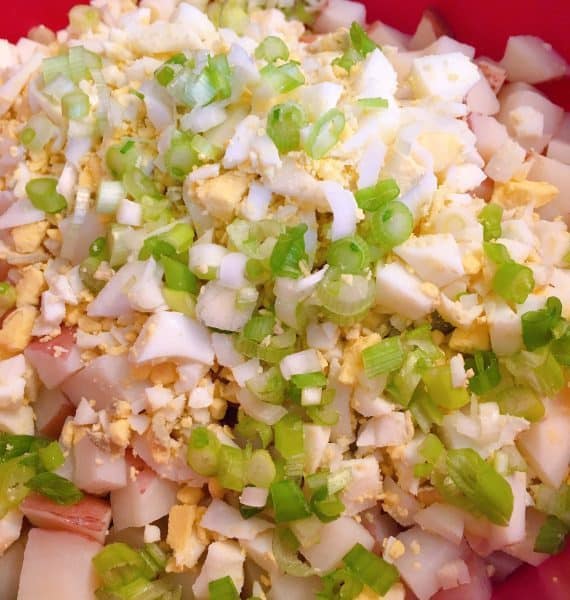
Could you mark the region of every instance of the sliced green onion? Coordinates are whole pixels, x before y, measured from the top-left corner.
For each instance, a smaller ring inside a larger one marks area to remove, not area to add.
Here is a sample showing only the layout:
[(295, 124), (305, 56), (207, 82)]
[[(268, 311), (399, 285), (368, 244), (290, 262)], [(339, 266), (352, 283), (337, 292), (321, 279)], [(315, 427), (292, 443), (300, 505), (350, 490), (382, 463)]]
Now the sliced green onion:
[(439, 438), (430, 432), (419, 447), (418, 452), (426, 461), (428, 463), (435, 466), (439, 460), (445, 453), (445, 448)]
[(275, 326), (276, 320), (274, 315), (270, 313), (262, 314), (255, 315), (248, 321), (244, 327), (243, 332), (244, 337), (250, 340), (260, 343), (268, 336), (272, 334)]
[(69, 12), (69, 22), (72, 29), (73, 30), (80, 33), (86, 33), (89, 31), (94, 31), (98, 26), (100, 22), (100, 18), (99, 11), (94, 7), (82, 5), (76, 5), (71, 8)]
[(263, 79), (274, 89), (276, 93), (282, 94), (290, 92), (305, 83), (305, 78), (297, 63), (291, 61), (280, 65), (269, 64), (262, 68), (260, 72)]
[[(161, 196), (153, 180), (141, 170), (137, 168), (130, 168), (125, 171), (122, 177), (123, 186), (128, 195), (132, 197), (135, 200), (140, 202), (146, 197), (154, 199), (160, 199)], [(121, 154), (119, 149), (119, 154), (124, 157), (129, 157), (133, 149), (125, 154)]]
[(404, 360), (404, 350), (399, 336), (394, 336), (385, 339), (363, 350), (361, 354), (366, 376), (371, 379), (379, 375), (393, 371), (401, 367)]
[(301, 224), (294, 227), (287, 228), (286, 232), (280, 235), (274, 247), (270, 257), (270, 267), (274, 276), (279, 277), (285, 277), (297, 279), (301, 276), (301, 271), (299, 263), (304, 260), (308, 260), (308, 256), (305, 250), (305, 241), (304, 236), (308, 229), (307, 224)]
[(124, 586), (133, 582), (140, 577), (144, 578), (145, 564), (139, 553), (126, 544), (121, 542), (106, 545), (92, 560), (96, 572), (104, 586), (112, 590), (116, 590)]
[(276, 449), (286, 462), (285, 469), (288, 477), (298, 477), (302, 475), (304, 464), (304, 432), (302, 419), (291, 413), (286, 415), (274, 425), (274, 443)]
[(497, 393), (494, 397), (502, 413), (524, 418), (531, 422), (538, 422), (545, 416), (545, 409), (544, 404), (539, 396), (534, 390), (527, 386), (523, 385), (515, 385)]
[(330, 266), (338, 268), (342, 273), (357, 274), (361, 273), (367, 269), (370, 263), (370, 253), (368, 245), (361, 237), (356, 235), (335, 240), (329, 247), (326, 259)]
[(335, 495), (330, 495), (326, 486), (323, 486), (315, 491), (312, 496), (310, 502), (311, 509), (320, 521), (326, 523), (336, 520), (345, 510), (345, 506), (339, 498)]
[(200, 134), (197, 134), (192, 137), (190, 144), (197, 156), (199, 162), (210, 162), (219, 160), (223, 153), (223, 149), (214, 144)]
[(221, 444), (215, 434), (202, 425), (192, 430), (192, 433), (188, 443), (187, 458), (188, 463), (192, 469), (201, 475), (206, 476), (214, 476), (218, 471), (220, 462), (221, 448)]
[(259, 440), (261, 446), (265, 448), (273, 441), (273, 432), (271, 426), (261, 422), (257, 421), (240, 410), (238, 413), (238, 421), (234, 428), (235, 434), (247, 441), (253, 442)]
[(124, 176), (126, 172), (135, 167), (138, 157), (137, 151), (135, 146), (131, 146), (125, 153), (123, 150), (125, 145), (121, 144), (115, 144), (117, 145), (110, 146), (106, 153), (106, 165), (113, 176), (120, 179)]
[(179, 180), (183, 179), (192, 169), (198, 162), (198, 156), (192, 145), (192, 138), (187, 134), (178, 132), (172, 138), (171, 144), (165, 155), (165, 165), (170, 175)]
[(224, 576), (224, 577), (208, 582), (208, 591), (210, 600), (239, 600), (240, 596), (236, 587), (231, 577), (229, 576)]
[(175, 76), (175, 69), (170, 66), (166, 64), (161, 66), (155, 71), (154, 76), (156, 80), (161, 86), (165, 87), (169, 85), (173, 80)]
[(550, 554), (556, 554), (562, 551), (564, 547), (565, 541), (570, 529), (566, 524), (559, 519), (553, 516), (548, 516), (541, 528), (535, 541), (534, 548), (535, 552)]
[(512, 262), (511, 258), (506, 247), (502, 244), (494, 242), (484, 242), (483, 246), (485, 254), (489, 259), (497, 265), (501, 265), (507, 263)]
[(261, 400), (273, 404), (282, 404), (285, 398), (286, 387), (286, 383), (280, 371), (277, 367), (272, 367), (263, 373), (252, 378), (246, 382), (246, 387)]
[(545, 485), (540, 485), (535, 487), (534, 493), (537, 509), (552, 515), (556, 517), (570, 527), (570, 485), (564, 482), (558, 490), (554, 490), (550, 487)]
[(227, 0), (222, 4), (219, 16), (219, 23), (220, 27), (226, 27), (231, 29), (242, 36), (249, 22), (249, 15), (247, 11), (247, 7), (242, 0)]
[(34, 474), (34, 470), (32, 467), (22, 464), (19, 459), (14, 458), (0, 464), (0, 520), (12, 509), (16, 508), (29, 492), (28, 482)]
[(152, 256), (157, 261), (165, 256), (172, 257), (176, 255), (176, 248), (158, 236), (151, 236), (144, 241), (138, 256), (139, 260), (146, 260)]
[(503, 214), (503, 208), (499, 205), (494, 203), (490, 203), (483, 208), (479, 214), (478, 219), (483, 226), (484, 232), (484, 240), (487, 241), (501, 237), (502, 233), (501, 221)]
[(270, 489), (270, 494), (275, 514), (275, 523), (281, 523), (294, 521), (306, 518), (310, 516), (311, 512), (301, 489), (293, 480), (282, 480), (271, 484)]
[(24, 146), (30, 150), (37, 151), (43, 149), (50, 140), (56, 136), (57, 130), (55, 126), (47, 116), (42, 113), (37, 113), (30, 118), (25, 129), (21, 132), (20, 140)]
[(378, 48), (377, 44), (368, 36), (366, 32), (360, 24), (354, 21), (351, 25), (349, 32), (351, 42), (356, 51), (360, 53), (363, 57), (367, 55)]
[(67, 55), (60, 55), (53, 57), (47, 58), (42, 61), (42, 73), (45, 84), (48, 84), (59, 76), (70, 77), (69, 66), (69, 60)]
[(143, 548), (138, 552), (145, 563), (146, 567), (146, 575), (149, 579), (153, 579), (159, 576), (165, 569), (168, 557), (158, 544), (154, 543), (145, 543)]
[(447, 410), (456, 410), (468, 404), (470, 400), (468, 391), (464, 388), (454, 388), (452, 383), (451, 370), (449, 365), (439, 365), (426, 370), (422, 374), (422, 379), (429, 395), (435, 404)]
[(53, 442), (46, 446), (38, 449), (38, 456), (44, 468), (49, 471), (54, 471), (64, 464), (65, 460), (63, 452), (58, 442)]
[(447, 474), (437, 486), (444, 499), (453, 504), (458, 505), (474, 513), (483, 515), (493, 523), (505, 527), (509, 522), (513, 509), (514, 500), (512, 490), (508, 482), (488, 463), (483, 460), (478, 453), (469, 448), (448, 451), (446, 460)]
[(269, 488), (271, 484), (275, 479), (277, 473), (275, 465), (271, 456), (267, 450), (263, 449), (259, 449), (254, 451), (247, 462), (246, 471), (246, 478), (247, 482), (257, 487), (265, 488)]
[(269, 112), (267, 120), (267, 134), (274, 142), (280, 153), (285, 154), (300, 149), (301, 145), (301, 128), (306, 124), (306, 116), (302, 106), (297, 103), (291, 102), (275, 105)]
[(525, 302), (528, 296), (534, 290), (535, 282), (532, 270), (528, 267), (510, 261), (499, 266), (492, 282), (493, 291), (508, 302), (512, 302), (517, 304), (521, 304)]
[(473, 369), (474, 375), (469, 380), (469, 390), (478, 395), (482, 395), (487, 393), (498, 385), (501, 380), (501, 375), (498, 360), (495, 354), (491, 351), (477, 351), (472, 358), (466, 360), (465, 365), (466, 369)]
[(550, 346), (550, 350), (558, 363), (564, 366), (570, 366), (570, 331), (559, 338), (553, 341)]
[(550, 351), (545, 347), (537, 349), (533, 352), (523, 351), (517, 354), (511, 355), (504, 359), (504, 365), (515, 378), (519, 384), (526, 384), (539, 394), (546, 396), (550, 396), (559, 392), (565, 384), (565, 379), (564, 374), (559, 364)]
[(167, 256), (161, 256), (160, 261), (164, 269), (165, 279), (166, 285), (169, 289), (188, 292), (195, 295), (199, 293), (199, 285), (198, 280), (185, 264), (178, 261)]
[(294, 375), (291, 378), (291, 383), (297, 387), (301, 389), (306, 388), (321, 388), (327, 386), (327, 377), (321, 372), (315, 372), (311, 373), (306, 373)]
[(330, 268), (317, 288), (317, 296), (322, 305), (328, 312), (328, 317), (332, 320), (345, 325), (344, 321), (350, 321), (364, 315), (372, 305), (375, 297), (375, 287), (374, 280), (363, 275), (342, 275), (336, 268)]
[(322, 592), (316, 595), (317, 600), (341, 599), (345, 600), (357, 598), (362, 592), (364, 585), (348, 568), (338, 568), (321, 578), (322, 586)]
[(215, 101), (228, 99), (231, 95), (231, 91), (232, 71), (227, 59), (227, 55), (219, 55), (214, 57), (209, 56), (207, 65), (196, 79), (191, 91), (193, 102), (198, 106), (205, 106)]
[(26, 185), (26, 193), (34, 207), (49, 214), (60, 212), (67, 208), (67, 203), (64, 197), (57, 192), (57, 179), (48, 177), (43, 177), (30, 180)]
[(339, 109), (331, 109), (317, 120), (312, 127), (308, 136), (305, 146), (305, 150), (310, 157), (317, 160), (323, 158), (338, 142), (345, 127), (345, 116)]
[[(291, 530), (284, 527), (279, 527), (274, 530), (272, 548), (277, 565), (282, 572), (295, 577), (307, 577), (315, 574), (315, 570), (306, 563), (300, 560), (298, 556), (299, 542)], [(286, 499), (283, 503), (286, 504)]]
[(441, 425), (443, 418), (443, 413), (430, 396), (422, 384), (415, 391), (411, 401), (408, 407), (420, 429), (426, 434), (430, 432), (433, 424)]
[(192, 318), (196, 317), (196, 299), (194, 295), (185, 291), (174, 290), (167, 288), (162, 288), (162, 294), (164, 299), (170, 310), (184, 314)]
[(92, 292), (96, 294), (104, 287), (105, 281), (95, 278), (95, 274), (99, 268), (101, 262), (100, 258), (89, 256), (80, 263), (79, 270), (79, 276), (83, 284)]
[(397, 201), (392, 201), (381, 205), (379, 209), (371, 213), (370, 218), (370, 240), (384, 249), (389, 250), (401, 244), (409, 238), (413, 230), (414, 222), (413, 215), (407, 206), (401, 202)]
[(82, 492), (71, 482), (64, 478), (54, 473), (48, 472), (43, 472), (36, 475), (26, 482), (26, 486), (35, 491), (49, 498), (58, 504), (65, 505), (70, 505), (75, 504), (80, 501), (83, 496)]
[(76, 84), (89, 77), (89, 71), (86, 64), (86, 50), (81, 46), (74, 46), (69, 49), (68, 59), (69, 61), (69, 69), (71, 80)]
[(359, 207), (364, 210), (371, 212), (379, 210), (382, 206), (399, 197), (400, 193), (400, 189), (397, 183), (393, 178), (380, 181), (375, 185), (365, 188), (363, 188), (355, 192), (355, 198)]
[(94, 240), (89, 247), (89, 256), (97, 258), (104, 259), (108, 256), (107, 239), (104, 237), (99, 237)]
[(281, 38), (274, 36), (267, 36), (255, 50), (255, 58), (259, 60), (266, 60), (269, 64), (279, 60), (287, 61), (289, 58), (289, 50), (286, 44)]
[(384, 596), (399, 579), (398, 571), (395, 566), (388, 563), (381, 558), (358, 543), (351, 549), (343, 559), (344, 564), (359, 580), (378, 594)]
[(246, 481), (246, 461), (244, 451), (238, 448), (222, 445), (219, 454), (219, 467), (217, 477), (221, 486), (228, 489), (236, 491), (241, 491), (245, 485)]
[(379, 97), (372, 97), (370, 98), (362, 98), (357, 101), (358, 105), (362, 106), (364, 108), (368, 109), (372, 109), (389, 108), (389, 102), (385, 98)]
[(545, 308), (534, 311), (530, 311), (522, 315), (521, 320), (523, 340), (527, 349), (531, 351), (548, 344), (554, 338), (554, 331), (561, 321), (562, 305), (560, 301), (557, 297), (548, 297)]
[(90, 106), (88, 96), (79, 90), (78, 90), (67, 94), (62, 99), (62, 111), (64, 116), (69, 119), (76, 120), (80, 119), (88, 115)]
[(16, 304), (17, 298), (17, 294), (15, 289), (10, 283), (6, 282), (0, 282), (0, 315), (4, 315), (7, 311), (12, 309)]
[(126, 194), (121, 182), (117, 181), (108, 181), (102, 180), (99, 186), (96, 203), (96, 211), (101, 214), (111, 214), (115, 213), (120, 200), (124, 198)]

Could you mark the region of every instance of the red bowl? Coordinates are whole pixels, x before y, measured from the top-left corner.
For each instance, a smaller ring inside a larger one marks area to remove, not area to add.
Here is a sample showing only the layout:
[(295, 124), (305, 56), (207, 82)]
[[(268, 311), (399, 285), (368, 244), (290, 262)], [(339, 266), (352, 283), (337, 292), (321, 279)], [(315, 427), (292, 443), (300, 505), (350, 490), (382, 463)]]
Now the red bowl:
[[(570, 38), (566, 24), (570, 15), (568, 0), (480, 0), (469, 4), (455, 0), (407, 0), (403, 9), (402, 2), (382, 2), (368, 0), (368, 21), (379, 19), (406, 32), (413, 32), (424, 9), (428, 7), (437, 9), (450, 26), (455, 37), (460, 41), (474, 45), (479, 54), (501, 59), (507, 37), (513, 34), (535, 34), (549, 42), (570, 61)], [(565, 552), (549, 560), (539, 568), (523, 567), (496, 589), (493, 600), (533, 600), (538, 597), (547, 600), (568, 600), (570, 596), (570, 544)], [(28, 0), (24, 9), (16, 2), (7, 2), (0, 23), (0, 37), (6, 37), (15, 41), (34, 25), (43, 24), (55, 29), (67, 26), (67, 10), (78, 0)], [(552, 100), (570, 110), (570, 79), (566, 79), (541, 86)]]

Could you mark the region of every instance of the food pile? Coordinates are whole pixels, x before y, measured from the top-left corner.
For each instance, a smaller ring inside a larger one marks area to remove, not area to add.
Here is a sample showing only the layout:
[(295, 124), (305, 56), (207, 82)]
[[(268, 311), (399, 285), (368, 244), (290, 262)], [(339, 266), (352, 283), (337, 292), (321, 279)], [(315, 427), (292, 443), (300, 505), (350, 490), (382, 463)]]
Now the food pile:
[(522, 562), (536, 565), (561, 549), (570, 526), (570, 394), (570, 238), (565, 220), (570, 212), (570, 116), (532, 85), (566, 75), (569, 66), (550, 46), (531, 36), (511, 36), (501, 63), (475, 55), (475, 48), (453, 40), (435, 15), (427, 11), (413, 37), (378, 22), (366, 26), (365, 6), (348, 0), (243, 2), (97, 0), (71, 10), (69, 28), (55, 33), (41, 26), (14, 45), (0, 40), (0, 579), (5, 600), (135, 600), (220, 599), (333, 600), (490, 598), (492, 581), (504, 578)]

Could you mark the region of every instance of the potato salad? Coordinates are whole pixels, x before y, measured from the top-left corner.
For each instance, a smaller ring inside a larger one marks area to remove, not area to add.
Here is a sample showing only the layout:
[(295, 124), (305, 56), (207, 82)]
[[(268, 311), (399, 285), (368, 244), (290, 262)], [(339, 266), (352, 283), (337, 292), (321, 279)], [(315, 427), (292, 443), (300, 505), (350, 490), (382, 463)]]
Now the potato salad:
[(94, 0), (70, 10), (68, 28), (55, 32), (41, 26), (15, 44), (0, 39), (0, 599), (5, 600), (457, 600), (490, 600), (492, 583), (504, 579), (522, 563), (537, 565), (562, 549), (570, 524), (570, 233), (570, 116), (533, 85), (566, 75), (569, 67), (550, 45), (532, 36), (511, 36), (502, 62), (475, 56), (475, 48), (452, 39), (438, 16), (427, 11), (413, 37), (380, 22), (366, 24), (365, 6), (346, 0), (224, 0)]

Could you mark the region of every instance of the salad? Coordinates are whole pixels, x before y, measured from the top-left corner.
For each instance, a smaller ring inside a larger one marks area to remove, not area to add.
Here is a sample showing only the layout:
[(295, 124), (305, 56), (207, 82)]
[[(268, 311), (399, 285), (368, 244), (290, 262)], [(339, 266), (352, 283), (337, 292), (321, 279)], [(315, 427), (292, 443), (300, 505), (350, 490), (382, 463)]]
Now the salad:
[(490, 599), (492, 586), (525, 562), (536, 565), (561, 550), (570, 527), (570, 321), (570, 237), (566, 223), (570, 190), (570, 117), (533, 85), (568, 74), (568, 65), (548, 44), (531, 36), (511, 36), (500, 64), (448, 36), (438, 17), (427, 11), (413, 37), (378, 22), (366, 26), (365, 6), (345, 0), (314, 1), (95, 0), (71, 10), (67, 29), (55, 33), (40, 26), (15, 45), (0, 39), (0, 597), (4, 600), (257, 600)]

